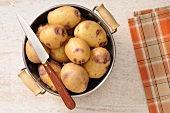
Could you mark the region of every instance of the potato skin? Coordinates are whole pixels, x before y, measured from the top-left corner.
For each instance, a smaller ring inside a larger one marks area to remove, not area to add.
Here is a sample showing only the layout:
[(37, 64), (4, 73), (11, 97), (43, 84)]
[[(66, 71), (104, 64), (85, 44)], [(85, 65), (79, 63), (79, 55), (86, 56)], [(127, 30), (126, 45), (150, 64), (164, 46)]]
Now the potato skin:
[(104, 47), (106, 46), (108, 42), (107, 38), (106, 33), (102, 27), (97, 23), (93, 21), (89, 20), (85, 20), (83, 21), (77, 25), (74, 31), (74, 36), (82, 39), (86, 41), (90, 47), (94, 48), (97, 47)]
[(80, 64), (84, 63), (89, 59), (90, 55), (90, 48), (86, 42), (82, 39), (78, 38), (71, 38), (67, 44), (66, 44), (65, 48), (65, 52), (67, 56), (73, 63)]
[[(28, 58), (31, 62), (36, 63), (41, 63), (36, 53), (29, 40), (27, 40), (25, 47), (25, 51)], [(44, 48), (48, 54), (50, 53), (49, 48), (48, 48), (44, 45), (42, 44)]]
[(38, 29), (37, 30), (36, 35), (39, 36), (40, 32), (47, 27), (48, 27), (49, 24), (47, 23), (45, 24), (39, 25)]
[(61, 79), (66, 88), (71, 91), (76, 93), (80, 93), (85, 91), (87, 87), (89, 81), (89, 77), (87, 72), (84, 68), (79, 65), (72, 63), (66, 63), (68, 64), (64, 65), (61, 71), (60, 76), (61, 74)]
[(52, 49), (56, 49), (62, 46), (67, 39), (68, 35), (66, 30), (63, 26), (59, 25), (55, 24), (57, 25), (49, 25), (44, 29), (40, 32), (39, 38), (41, 42), (47, 46), (48, 48)]
[(51, 58), (59, 62), (69, 62), (70, 61), (66, 54), (65, 53), (65, 46), (67, 42), (68, 42), (71, 37), (72, 39), (72, 36), (68, 36), (68, 37), (64, 45), (57, 49), (52, 49), (50, 50), (50, 54)]
[[(57, 91), (57, 90), (51, 80), (45, 69), (43, 65), (41, 65), (43, 64), (39, 65), (38, 69), (41, 80), (50, 87), (53, 91)], [(61, 69), (60, 65), (56, 62), (52, 60), (50, 60), (49, 63), (52, 68), (57, 74), (60, 79), (61, 79), (60, 74)]]
[(74, 27), (79, 23), (81, 19), (81, 15), (79, 10), (73, 7), (69, 6), (64, 6), (60, 7), (48, 13), (47, 19), (49, 24), (58, 24), (63, 25), (66, 29), (70, 29)]
[(82, 65), (86, 70), (88, 73), (90, 78), (100, 78), (105, 74), (109, 67), (111, 61), (111, 57), (109, 52), (104, 48), (100, 47), (96, 48), (95, 47), (92, 51), (91, 49), (91, 55), (88, 61)]
[(68, 57), (66, 56), (65, 51), (65, 45), (61, 46), (60, 48), (56, 49), (52, 49), (50, 50), (50, 54), (51, 58), (59, 62), (69, 62), (70, 61)]

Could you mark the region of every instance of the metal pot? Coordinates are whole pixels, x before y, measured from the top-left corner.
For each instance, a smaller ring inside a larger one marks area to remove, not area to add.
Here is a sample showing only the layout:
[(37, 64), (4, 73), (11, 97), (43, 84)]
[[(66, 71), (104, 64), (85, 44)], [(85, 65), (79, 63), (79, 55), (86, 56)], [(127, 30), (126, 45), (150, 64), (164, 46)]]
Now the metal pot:
[[(96, 79), (90, 79), (89, 82), (87, 89), (82, 93), (75, 93), (68, 91), (72, 97), (76, 97), (85, 95), (90, 93), (94, 91), (101, 86), (111, 73), (113, 66), (115, 62), (116, 52), (116, 48), (113, 36), (111, 35), (116, 32), (118, 26), (119, 26), (113, 17), (103, 5), (103, 4), (98, 7), (99, 6), (94, 7), (94, 9), (92, 10), (90, 10), (82, 6), (73, 4), (61, 4), (63, 5), (59, 5), (53, 6), (54, 7), (48, 9), (44, 12), (37, 16), (37, 18), (32, 22), (31, 27), (35, 32), (40, 24), (47, 23), (47, 14), (51, 11), (59, 7), (64, 6), (71, 6), (76, 8), (81, 12), (82, 16), (90, 20), (92, 20), (98, 22), (103, 28), (106, 31), (108, 40), (108, 44), (106, 47), (106, 49), (110, 52), (111, 56), (111, 62), (108, 70), (102, 78)], [(22, 51), (23, 55), (23, 60), (25, 64), (25, 68), (29, 74), (30, 75), (26, 74), (24, 70), (21, 71), (19, 75), (23, 81), (34, 93), (36, 95), (40, 93), (42, 94), (47, 91), (50, 92), (50, 93), (58, 96), (58, 93), (53, 91), (44, 83), (41, 80), (38, 73), (38, 66), (29, 61), (26, 55), (25, 50), (25, 45), (27, 40), (26, 36), (23, 43), (23, 47)], [(103, 18), (110, 26), (110, 28), (109, 28), (101, 18), (94, 12), (96, 9)], [(111, 29), (115, 31), (112, 31), (110, 30), (111, 27)], [(34, 80), (31, 79), (33, 78)], [(38, 87), (40, 86), (41, 88)]]

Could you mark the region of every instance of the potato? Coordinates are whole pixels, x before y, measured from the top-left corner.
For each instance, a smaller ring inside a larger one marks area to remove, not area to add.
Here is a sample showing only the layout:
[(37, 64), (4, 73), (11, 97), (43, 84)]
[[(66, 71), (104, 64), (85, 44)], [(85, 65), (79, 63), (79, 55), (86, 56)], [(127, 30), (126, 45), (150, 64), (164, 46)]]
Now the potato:
[(48, 26), (43, 30), (40, 32), (39, 38), (41, 42), (45, 44), (48, 48), (52, 49), (56, 49), (62, 46), (67, 39), (68, 35), (66, 30), (63, 26), (59, 25), (50, 25)]
[(36, 35), (39, 36), (40, 32), (47, 27), (48, 27), (49, 24), (47, 23), (45, 24), (43, 24), (39, 26), (37, 30)]
[(89, 20), (84, 20), (83, 22), (79, 23), (76, 27), (74, 31), (74, 36), (82, 39), (86, 41), (90, 47), (94, 48), (97, 47), (102, 47), (106, 46), (108, 42), (107, 38), (106, 33), (102, 27), (97, 23), (93, 21)]
[(66, 29), (70, 29), (74, 27), (79, 23), (81, 19), (81, 15), (78, 9), (75, 8), (70, 6), (63, 6), (61, 7), (60, 7), (54, 10), (49, 12), (47, 18), (49, 24), (58, 24), (63, 25)]
[[(57, 91), (49, 76), (46, 71), (43, 65), (41, 65), (43, 64), (39, 65), (38, 70), (41, 80), (50, 87), (53, 91)], [(61, 80), (60, 74), (59, 76), (61, 69), (60, 65), (56, 62), (52, 60), (50, 60), (49, 63), (50, 65), (56, 73)]]
[(73, 63), (80, 64), (84, 63), (89, 59), (90, 55), (90, 48), (86, 42), (82, 39), (78, 38), (71, 38), (67, 44), (66, 44), (65, 48), (65, 52), (67, 56)]
[(88, 61), (82, 65), (86, 70), (88, 73), (90, 78), (100, 78), (105, 74), (109, 67), (111, 60), (110, 54), (105, 48), (99, 47), (97, 48), (93, 48), (95, 49), (91, 50), (91, 55)]
[[(25, 50), (26, 54), (29, 60), (34, 63), (41, 63), (36, 53), (29, 40), (28, 39), (26, 43), (25, 47), (26, 45)], [(50, 50), (49, 52), (49, 48), (48, 48), (44, 45), (42, 44), (47, 53), (49, 54)]]
[(71, 37), (72, 39), (72, 36), (68, 36), (66, 43), (64, 45), (57, 49), (52, 49), (50, 50), (50, 54), (51, 58), (59, 62), (69, 62), (70, 61), (66, 54), (65, 53), (65, 46), (67, 42), (68, 42)]
[(62, 67), (64, 68), (62, 68), (60, 73), (61, 79), (66, 88), (71, 91), (76, 93), (80, 93), (85, 91), (87, 87), (89, 81), (89, 77), (87, 71), (82, 67), (76, 64), (72, 63), (67, 63), (67, 64)]

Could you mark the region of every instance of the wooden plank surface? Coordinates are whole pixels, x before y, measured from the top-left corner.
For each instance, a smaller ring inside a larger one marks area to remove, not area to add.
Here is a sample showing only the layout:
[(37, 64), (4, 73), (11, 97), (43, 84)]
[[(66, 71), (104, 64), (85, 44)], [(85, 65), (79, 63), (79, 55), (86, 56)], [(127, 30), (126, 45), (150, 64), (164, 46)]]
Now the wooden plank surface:
[(157, 0), (126, 0), (128, 1), (122, 0), (100, 0), (100, 2), (97, 0), (93, 0), (88, 2), (81, 0), (71, 0), (73, 1), (65, 0), (4, 0), (0, 0), (0, 62), (1, 66), (0, 71), (0, 113), (63, 113), (71, 112), (65, 107), (60, 98), (55, 96), (48, 93), (35, 97), (31, 91), (24, 85), (17, 75), (20, 69), (24, 67), (24, 64), (22, 58), (22, 43), (24, 34), (17, 20), (15, 13), (16, 12), (20, 13), (27, 22), (31, 23), (34, 18), (40, 13), (46, 9), (54, 5), (66, 3), (78, 4), (86, 7), (92, 10), (94, 6), (103, 3), (108, 10), (112, 13), (117, 21), (120, 25), (117, 33), (113, 35), (116, 43), (116, 50), (117, 54), (116, 63), (113, 69), (111, 74), (104, 84), (98, 89), (94, 92), (86, 96), (74, 98), (77, 104), (77, 108), (71, 111), (73, 113), (115, 113), (148, 113), (148, 109), (147, 107), (146, 100), (136, 60), (128, 27), (128, 23), (127, 19), (133, 16), (133, 11), (170, 5), (169, 0), (163, 0), (165, 1)]

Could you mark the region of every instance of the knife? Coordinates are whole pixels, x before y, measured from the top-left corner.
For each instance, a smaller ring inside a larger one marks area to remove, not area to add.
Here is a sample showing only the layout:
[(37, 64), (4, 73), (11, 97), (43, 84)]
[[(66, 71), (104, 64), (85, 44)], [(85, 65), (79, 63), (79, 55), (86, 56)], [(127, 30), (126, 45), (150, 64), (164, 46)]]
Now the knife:
[(60, 80), (58, 76), (54, 71), (49, 64), (47, 60), (49, 57), (49, 56), (45, 50), (37, 37), (31, 28), (20, 15), (16, 12), (17, 17), (24, 32), (28, 39), (31, 43), (37, 55), (44, 67), (50, 78), (57, 90), (60, 96), (69, 110), (74, 109), (76, 105), (74, 100), (73, 99), (67, 91), (61, 80)]

